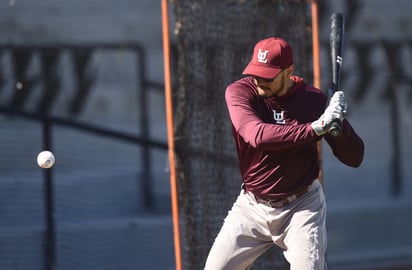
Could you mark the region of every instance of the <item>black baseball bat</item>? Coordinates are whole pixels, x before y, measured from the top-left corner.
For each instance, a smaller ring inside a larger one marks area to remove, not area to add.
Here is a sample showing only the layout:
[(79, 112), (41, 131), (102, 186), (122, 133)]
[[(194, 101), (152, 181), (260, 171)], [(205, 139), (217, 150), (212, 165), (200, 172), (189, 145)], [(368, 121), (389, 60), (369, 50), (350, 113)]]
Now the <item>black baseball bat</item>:
[[(342, 53), (343, 55), (344, 30), (344, 18), (343, 14), (339, 13), (333, 13), (330, 17), (330, 49), (332, 68), (332, 84), (330, 93), (332, 96), (335, 92), (340, 90), (340, 77), (343, 58)], [(332, 136), (336, 137), (342, 135), (342, 123), (339, 121), (334, 121), (331, 125), (329, 132)]]

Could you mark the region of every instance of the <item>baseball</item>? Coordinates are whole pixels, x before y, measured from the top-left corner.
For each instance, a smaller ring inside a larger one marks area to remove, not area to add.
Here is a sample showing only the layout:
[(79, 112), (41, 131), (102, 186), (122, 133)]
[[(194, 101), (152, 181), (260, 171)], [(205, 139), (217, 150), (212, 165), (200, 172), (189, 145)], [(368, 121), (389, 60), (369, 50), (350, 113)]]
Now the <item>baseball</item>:
[(43, 168), (47, 169), (53, 167), (53, 166), (55, 162), (55, 157), (53, 153), (49, 151), (43, 151), (39, 153), (37, 157), (37, 162), (40, 167)]

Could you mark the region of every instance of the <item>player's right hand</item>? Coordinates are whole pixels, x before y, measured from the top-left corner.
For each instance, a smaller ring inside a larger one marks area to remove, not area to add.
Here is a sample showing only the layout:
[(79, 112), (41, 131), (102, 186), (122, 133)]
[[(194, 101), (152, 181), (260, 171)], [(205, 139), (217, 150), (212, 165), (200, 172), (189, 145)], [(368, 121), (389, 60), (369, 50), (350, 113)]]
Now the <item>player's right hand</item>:
[(344, 97), (344, 92), (342, 91), (336, 91), (332, 96), (330, 100), (329, 105), (335, 106), (340, 108), (343, 114), (343, 118), (341, 119), (342, 121), (345, 117), (347, 113), (347, 105), (346, 101)]
[(312, 128), (318, 136), (322, 136), (328, 132), (332, 122), (336, 121), (342, 121), (346, 113), (346, 103), (344, 100), (343, 95), (338, 94), (330, 100), (330, 102), (328, 106), (318, 120), (311, 123)]

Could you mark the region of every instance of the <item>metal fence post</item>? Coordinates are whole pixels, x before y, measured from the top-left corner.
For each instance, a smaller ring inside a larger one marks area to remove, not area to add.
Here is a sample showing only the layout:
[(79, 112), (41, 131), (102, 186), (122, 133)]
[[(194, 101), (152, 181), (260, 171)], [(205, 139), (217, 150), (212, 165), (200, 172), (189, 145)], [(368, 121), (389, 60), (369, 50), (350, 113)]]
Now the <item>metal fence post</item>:
[[(55, 222), (54, 217), (54, 201), (53, 178), (53, 168), (43, 170), (44, 176), (45, 200), (45, 216), (46, 220), (45, 243), (45, 262), (46, 270), (55, 270), (56, 262)], [(51, 122), (49, 118), (45, 117), (42, 122), (42, 131), (43, 149), (52, 151), (52, 131)]]

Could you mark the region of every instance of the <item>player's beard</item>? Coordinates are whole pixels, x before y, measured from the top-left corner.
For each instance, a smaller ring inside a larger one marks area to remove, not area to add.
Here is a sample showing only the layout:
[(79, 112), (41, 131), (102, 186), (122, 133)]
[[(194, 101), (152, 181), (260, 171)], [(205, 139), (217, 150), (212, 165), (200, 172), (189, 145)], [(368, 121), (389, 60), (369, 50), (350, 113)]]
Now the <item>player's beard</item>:
[(259, 95), (264, 98), (268, 98), (276, 96), (280, 96), (284, 95), (287, 91), (288, 90), (287, 79), (290, 79), (285, 77), (288, 77), (286, 76), (282, 73), (281, 76), (281, 81), (278, 83), (276, 88), (268, 87), (270, 86), (266, 86), (260, 87), (262, 86), (257, 86)]

